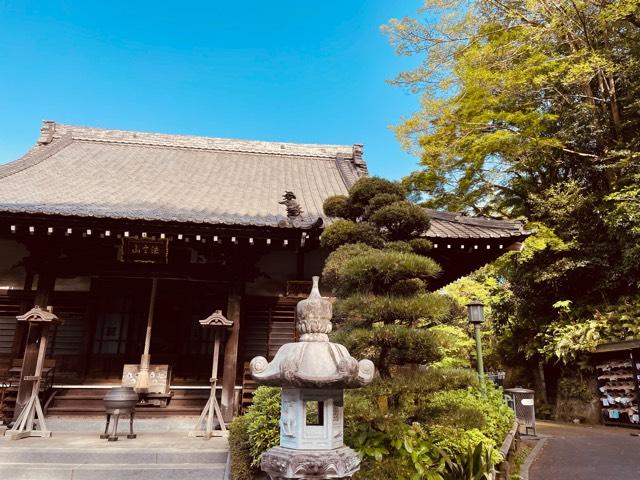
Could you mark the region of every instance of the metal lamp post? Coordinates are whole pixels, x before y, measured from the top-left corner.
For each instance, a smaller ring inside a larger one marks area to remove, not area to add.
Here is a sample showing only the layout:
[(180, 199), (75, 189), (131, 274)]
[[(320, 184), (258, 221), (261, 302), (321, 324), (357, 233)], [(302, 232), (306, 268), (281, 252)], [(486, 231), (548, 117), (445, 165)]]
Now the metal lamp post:
[(481, 390), (484, 395), (486, 393), (485, 376), (484, 371), (482, 349), (481, 338), (481, 334), (480, 332), (482, 323), (484, 323), (484, 304), (479, 301), (475, 300), (467, 304), (468, 314), (468, 322), (474, 326), (477, 356), (477, 367)]

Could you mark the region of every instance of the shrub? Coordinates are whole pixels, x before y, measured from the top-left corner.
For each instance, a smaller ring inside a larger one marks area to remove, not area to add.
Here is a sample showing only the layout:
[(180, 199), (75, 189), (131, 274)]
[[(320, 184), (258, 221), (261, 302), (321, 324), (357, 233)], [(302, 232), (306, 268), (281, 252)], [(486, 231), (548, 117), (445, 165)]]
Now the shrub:
[(349, 202), (351, 206), (351, 211), (358, 216), (362, 215), (373, 199), (380, 194), (388, 194), (394, 197), (404, 198), (405, 192), (403, 188), (397, 183), (377, 177), (363, 177), (354, 183), (349, 192)]
[(413, 253), (413, 249), (410, 243), (405, 241), (395, 240), (397, 241), (390, 241), (385, 243), (384, 249), (387, 250), (404, 253)]
[(481, 399), (474, 395), (467, 389), (462, 390), (446, 390), (434, 393), (422, 406), (420, 416), (427, 419), (428, 424), (437, 425), (445, 425), (452, 428), (458, 428), (466, 430), (481, 429), (487, 424)]
[(457, 457), (465, 454), (469, 449), (473, 449), (479, 443), (484, 444), (491, 447), (495, 446), (494, 442), (490, 439), (478, 428), (463, 429), (444, 425), (435, 425), (428, 429), (429, 433), (435, 444), (445, 453), (450, 456)]
[(414, 253), (421, 255), (427, 255), (431, 251), (433, 246), (432, 242), (424, 238), (414, 238), (408, 241)]
[[(465, 471), (470, 468), (467, 461), (474, 453), (480, 444), (486, 464), (487, 454), (492, 456), (491, 462), (497, 462), (499, 454), (491, 448), (500, 444), (512, 424), (513, 414), (503, 401), (500, 389), (487, 384), (487, 395), (483, 398), (478, 388), (477, 375), (472, 370), (427, 368), (423, 370), (398, 371), (390, 378), (376, 379), (372, 385), (358, 391), (348, 392), (345, 399), (345, 438), (349, 445), (361, 452), (364, 457), (359, 478), (368, 479), (407, 478), (427, 478), (423, 472), (427, 472), (435, 478), (468, 478), (455, 476), (449, 469), (464, 467)], [(403, 472), (401, 477), (393, 476), (395, 472)]]
[(252, 480), (257, 472), (256, 469), (251, 467), (252, 461), (250, 450), (250, 441), (248, 431), (248, 419), (244, 416), (239, 416), (233, 420), (229, 427), (229, 444), (231, 456), (231, 471), (233, 480)]
[(465, 330), (456, 326), (448, 325), (436, 325), (431, 328), (437, 334), (438, 344), (438, 348), (442, 356), (441, 360), (431, 365), (434, 368), (470, 368), (470, 358), (474, 343)]
[(358, 328), (350, 329), (347, 335), (345, 330), (338, 330), (333, 339), (342, 344), (356, 357), (366, 357), (373, 361), (381, 375), (388, 376), (392, 371), (392, 365), (403, 364), (421, 364), (440, 360), (440, 354), (436, 346), (437, 341), (430, 329), (415, 329), (401, 325), (376, 325), (371, 328)]
[(562, 400), (578, 400), (584, 402), (589, 402), (595, 398), (595, 389), (590, 383), (581, 378), (563, 376), (559, 381), (557, 395)]
[(337, 300), (334, 306), (335, 316), (339, 323), (343, 318), (348, 317), (353, 324), (371, 325), (375, 323), (394, 323), (398, 320), (403, 320), (415, 327), (435, 325), (447, 318), (450, 304), (445, 296), (434, 293), (423, 293), (419, 295), (409, 296), (382, 295), (378, 296), (364, 294), (351, 296), (346, 298)]
[(344, 195), (336, 195), (326, 199), (323, 204), (323, 209), (325, 214), (332, 217), (350, 218), (349, 212), (348, 197)]
[(415, 278), (427, 283), (429, 279), (436, 277), (441, 271), (437, 263), (430, 258), (410, 253), (405, 253), (389, 250), (366, 250), (360, 249), (358, 255), (344, 255), (344, 250), (339, 254), (341, 262), (332, 262), (333, 252), (329, 257), (326, 265), (333, 269), (329, 276), (331, 285), (337, 295), (342, 296), (358, 292), (363, 293), (386, 294), (393, 285), (400, 281)]
[[(455, 476), (457, 472), (471, 472), (475, 463), (469, 461), (481, 447), (484, 465), (488, 465), (487, 455), (492, 455), (491, 461), (496, 463), (498, 454), (490, 448), (501, 443), (512, 422), (512, 411), (503, 403), (501, 390), (488, 383), (486, 397), (482, 397), (478, 390), (477, 375), (471, 369), (429, 369), (397, 370), (392, 377), (378, 378), (368, 387), (347, 392), (345, 396), (345, 442), (364, 456), (360, 471), (355, 479), (376, 480), (422, 478), (444, 479), (475, 478)], [(233, 479), (238, 480), (249, 480), (256, 474), (262, 452), (278, 444), (281, 389), (260, 386), (255, 392), (254, 402), (245, 415), (234, 420), (230, 428), (230, 441)]]
[(321, 238), (321, 245), (332, 250), (336, 249), (342, 245), (360, 243), (376, 247), (382, 246), (382, 240), (376, 227), (366, 222), (354, 222), (350, 220), (340, 219), (325, 228)]
[(391, 286), (390, 292), (394, 295), (400, 297), (406, 297), (418, 294), (425, 291), (426, 286), (425, 282), (421, 279), (417, 278), (412, 278), (408, 279), (404, 279), (400, 280)]
[(495, 450), (491, 447), (487, 447), (480, 441), (475, 448), (471, 447), (464, 453), (460, 454), (453, 458), (446, 456), (444, 472), (443, 476), (445, 480), (492, 480), (495, 478), (494, 473), (494, 464), (501, 460), (497, 457)]
[(386, 193), (381, 193), (376, 195), (370, 199), (367, 206), (365, 207), (363, 216), (365, 219), (368, 218), (378, 210), (386, 206), (403, 200), (402, 196), (396, 194)]
[(267, 450), (279, 444), (279, 422), (281, 407), (281, 389), (277, 388), (260, 386), (254, 393), (253, 402), (244, 415), (247, 427), (247, 431), (250, 447), (251, 466), (255, 468), (259, 466), (262, 453)]
[(392, 240), (401, 240), (420, 236), (426, 233), (430, 225), (430, 218), (425, 209), (417, 205), (407, 201), (400, 201), (383, 207), (374, 212), (368, 220), (384, 231), (386, 236)]

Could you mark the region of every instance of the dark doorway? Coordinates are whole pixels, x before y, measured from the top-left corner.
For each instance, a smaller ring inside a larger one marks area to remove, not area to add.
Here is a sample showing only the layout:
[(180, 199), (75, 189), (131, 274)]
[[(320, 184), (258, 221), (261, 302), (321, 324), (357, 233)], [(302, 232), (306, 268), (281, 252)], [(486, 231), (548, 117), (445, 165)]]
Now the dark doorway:
[(139, 362), (139, 356), (142, 351), (144, 343), (144, 333), (148, 308), (150, 291), (150, 281), (145, 279), (97, 279), (96, 290), (95, 316), (96, 321), (88, 372), (89, 378), (110, 380), (121, 378), (123, 364), (128, 363), (134, 363)]
[[(201, 327), (198, 322), (217, 309), (226, 310), (227, 293), (218, 285), (206, 282), (159, 279), (158, 284), (150, 347), (151, 364), (169, 364), (172, 369), (173, 383), (188, 384), (207, 383), (210, 376), (212, 345), (212, 336), (210, 331)], [(88, 376), (91, 380), (117, 382), (121, 378), (123, 365), (127, 363), (138, 364), (143, 350), (151, 290), (152, 279), (117, 279), (98, 279), (95, 312), (96, 324), (88, 371)]]
[(213, 338), (211, 330), (203, 328), (198, 321), (207, 317), (216, 310), (226, 311), (227, 294), (216, 285), (206, 282), (194, 282), (178, 280), (159, 280), (150, 350), (152, 363), (171, 365), (174, 380), (180, 383), (207, 383), (211, 373), (211, 360)]

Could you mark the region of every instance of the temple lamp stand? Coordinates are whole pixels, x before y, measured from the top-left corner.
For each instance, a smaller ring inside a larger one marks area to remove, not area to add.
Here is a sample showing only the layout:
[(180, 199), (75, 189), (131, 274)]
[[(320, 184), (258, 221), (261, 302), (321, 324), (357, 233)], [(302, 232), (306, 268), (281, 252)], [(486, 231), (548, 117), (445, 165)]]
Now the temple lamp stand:
[[(27, 345), (25, 349), (25, 358), (21, 375), (21, 382), (32, 382), (31, 395), (26, 405), (17, 418), (12, 429), (4, 433), (12, 440), (30, 437), (51, 437), (51, 432), (47, 428), (43, 411), (39, 397), (43, 366), (46, 354), (48, 333), (51, 324), (62, 324), (61, 320), (52, 312), (50, 307), (43, 311), (39, 306), (35, 307), (23, 315), (16, 317), (18, 321), (29, 322), (29, 328), (27, 338)], [(29, 351), (38, 349), (36, 364), (34, 374), (30, 375), (25, 371), (27, 362), (25, 361)], [(34, 422), (37, 418), (38, 430), (34, 426)]]
[(474, 326), (477, 357), (477, 367), (481, 391), (483, 395), (486, 395), (485, 375), (484, 371), (481, 338), (481, 326), (484, 322), (484, 304), (479, 301), (475, 300), (467, 304), (468, 314), (468, 322)]
[(199, 322), (203, 327), (213, 329), (214, 336), (212, 374), (210, 379), (211, 387), (209, 398), (196, 424), (195, 429), (189, 432), (189, 437), (203, 437), (207, 440), (214, 436), (213, 421), (215, 416), (220, 426), (220, 436), (224, 435), (227, 431), (220, 407), (217, 400), (216, 395), (219, 353), (222, 334), (233, 325), (233, 321), (229, 320), (223, 316), (221, 310), (216, 310), (213, 314)]

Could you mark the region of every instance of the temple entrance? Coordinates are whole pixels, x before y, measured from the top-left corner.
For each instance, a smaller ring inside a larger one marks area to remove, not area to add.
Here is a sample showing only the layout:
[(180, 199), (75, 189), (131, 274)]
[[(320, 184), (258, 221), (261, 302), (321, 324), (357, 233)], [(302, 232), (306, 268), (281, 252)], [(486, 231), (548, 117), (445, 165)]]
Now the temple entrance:
[[(210, 359), (212, 344), (211, 334), (198, 324), (198, 320), (205, 318), (217, 309), (226, 310), (227, 293), (218, 285), (207, 282), (167, 279), (159, 279), (156, 293), (153, 323), (151, 335), (150, 352), (152, 364), (168, 364), (172, 369), (173, 384), (207, 383), (210, 373)], [(92, 348), (85, 381), (107, 382), (119, 382), (124, 364), (138, 364), (143, 351), (151, 291), (152, 279), (113, 278), (109, 279), (96, 279), (94, 312), (95, 324)]]
[(207, 383), (211, 375), (211, 360), (213, 339), (211, 330), (202, 328), (198, 321), (207, 317), (216, 310), (226, 311), (227, 293), (218, 286), (207, 282), (196, 282), (177, 280), (159, 280), (150, 349), (152, 364), (167, 364), (171, 366), (174, 381), (184, 384), (195, 382), (200, 384)]
[(114, 380), (121, 377), (124, 363), (139, 363), (139, 354), (144, 344), (144, 333), (145, 321), (148, 309), (150, 290), (150, 282), (145, 279), (94, 279), (95, 300), (94, 311), (95, 325), (92, 350), (87, 371), (87, 378), (98, 381), (105, 380)]

